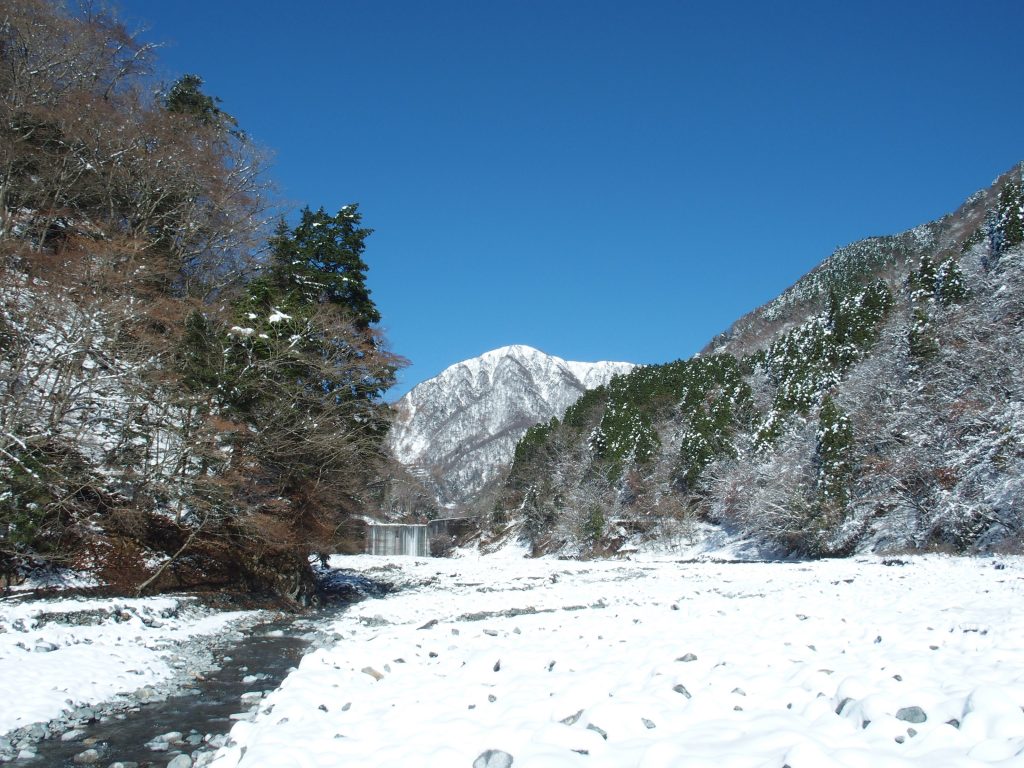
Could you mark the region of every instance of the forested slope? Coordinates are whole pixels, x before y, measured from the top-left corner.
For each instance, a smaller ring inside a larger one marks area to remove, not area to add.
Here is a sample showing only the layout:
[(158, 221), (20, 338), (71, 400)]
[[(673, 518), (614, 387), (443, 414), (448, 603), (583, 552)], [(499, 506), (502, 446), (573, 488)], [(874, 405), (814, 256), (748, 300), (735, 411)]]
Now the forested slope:
[(129, 590), (205, 586), (245, 586), (304, 600), (312, 590), (307, 555), (311, 550), (344, 548), (346, 520), (366, 507), (383, 458), (380, 445), (390, 415), (380, 399), (399, 364), (374, 329), (380, 318), (365, 286), (364, 240), (369, 235), (354, 204), (334, 214), (304, 209), (296, 225), (271, 227), (274, 211), (260, 149), (192, 74), (165, 85), (152, 77), (152, 48), (139, 43), (115, 17), (88, 4), (76, 15), (46, 0), (11, 0), (0, 15), (0, 574), (8, 581), (29, 565), (48, 562), (92, 570), (101, 580)]
[(870, 238), (839, 250), (775, 300), (744, 317), (692, 359), (638, 369), (585, 396), (559, 421), (533, 429), (521, 442), (494, 523), (522, 522), (538, 551), (614, 551), (628, 535), (643, 532), (652, 538), (693, 534), (702, 520), (756, 542), (771, 552), (819, 555), (845, 554), (860, 548), (978, 550), (1020, 547), (1024, 488), (1024, 307), (1021, 300), (1024, 228), (1020, 166), (970, 198), (957, 212), (899, 235)]

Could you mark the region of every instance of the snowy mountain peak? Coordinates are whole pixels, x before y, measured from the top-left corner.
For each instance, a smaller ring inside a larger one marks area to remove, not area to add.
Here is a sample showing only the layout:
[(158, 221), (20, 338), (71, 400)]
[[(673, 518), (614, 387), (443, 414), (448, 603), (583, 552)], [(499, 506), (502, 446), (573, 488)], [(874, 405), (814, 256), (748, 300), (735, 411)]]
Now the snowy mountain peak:
[(530, 426), (560, 416), (586, 390), (605, 384), (616, 374), (626, 373), (636, 367), (630, 362), (570, 362), (525, 345), (509, 345), (453, 365), (435, 377), (416, 386), (396, 404), (396, 419), (388, 440), (398, 461), (433, 478), (439, 501), (448, 504), (468, 501), (512, 460), (515, 445)]

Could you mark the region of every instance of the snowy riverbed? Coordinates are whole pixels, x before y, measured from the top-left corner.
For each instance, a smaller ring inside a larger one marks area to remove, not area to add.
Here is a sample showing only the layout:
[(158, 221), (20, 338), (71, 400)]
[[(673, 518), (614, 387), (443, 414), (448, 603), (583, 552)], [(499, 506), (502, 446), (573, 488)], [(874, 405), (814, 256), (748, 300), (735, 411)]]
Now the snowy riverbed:
[(336, 558), (335, 564), (406, 585), (398, 594), (354, 605), (332, 624), (338, 643), (307, 654), (281, 687), (263, 700), (253, 722), (238, 722), (213, 764), (217, 768), (352, 766), (465, 768), (595, 766), (767, 768), (1023, 766), (1024, 755), (1024, 559), (973, 559), (932, 556), (889, 562), (874, 558), (783, 564), (743, 563), (575, 562), (496, 555), (445, 560), (369, 557)]
[[(201, 672), (211, 662), (200, 638), (212, 638), (240, 624), (250, 625), (260, 613), (253, 611), (216, 612), (187, 597), (115, 598), (82, 598), (23, 600), (17, 595), (0, 600), (0, 734), (51, 720), (74, 719), (76, 709), (118, 702), (134, 702), (161, 699), (168, 684)], [(42, 735), (48, 730), (40, 726), (35, 729)]]

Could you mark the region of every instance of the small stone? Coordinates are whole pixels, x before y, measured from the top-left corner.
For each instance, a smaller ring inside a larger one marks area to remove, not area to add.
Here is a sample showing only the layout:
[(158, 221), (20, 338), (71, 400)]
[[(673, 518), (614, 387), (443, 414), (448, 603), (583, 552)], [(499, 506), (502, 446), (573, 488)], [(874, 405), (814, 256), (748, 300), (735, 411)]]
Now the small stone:
[(847, 704), (854, 700), (850, 697), (846, 697), (839, 703), (835, 710), (835, 714), (842, 715), (843, 711)]
[(368, 675), (372, 677), (378, 681), (382, 679), (384, 675), (371, 667), (367, 666), (367, 667), (362, 668), (361, 672)]
[(169, 750), (169, 743), (158, 739), (154, 739), (144, 745), (153, 752), (165, 752)]
[(688, 699), (692, 699), (692, 695), (682, 684), (678, 684), (673, 687), (673, 691), (681, 694)]
[(39, 642), (34, 645), (33, 651), (37, 653), (47, 653), (55, 651), (59, 648), (56, 644), (49, 642)]
[(488, 700), (491, 704), (492, 703), (496, 702), (497, 698), (494, 694), (489, 694), (488, 696)]
[(156, 740), (161, 741), (165, 741), (171, 744), (177, 744), (182, 743), (183, 736), (182, 732), (176, 731), (168, 732), (157, 737)]
[(132, 762), (117, 761), (109, 765), (108, 768), (139, 768), (138, 763)]
[(646, 718), (641, 718), (643, 725), (648, 729), (652, 729), (656, 728), (656, 724), (652, 721)]
[(960, 722), (957, 718), (953, 718), (945, 722), (946, 724), (958, 729), (960, 728)]
[(347, 702), (341, 707), (341, 711), (345, 712), (350, 710), (352, 705), (351, 702)]
[(560, 720), (561, 723), (567, 725), (573, 725), (579, 720), (585, 710), (581, 709), (574, 714)]
[(181, 754), (174, 758), (168, 763), (167, 768), (192, 768), (193, 764), (192, 758), (189, 755)]
[(927, 721), (927, 716), (923, 709), (917, 706), (903, 707), (897, 711), (895, 717), (900, 720), (917, 724)]
[(735, 687), (737, 688), (732, 689), (731, 693), (741, 696), (745, 696), (747, 695), (743, 689), (739, 687)]
[(691, 662), (697, 660), (697, 656), (694, 654), (689, 652), (676, 659), (677, 662)]
[(498, 636), (498, 632), (496, 630), (488, 629), (484, 629), (483, 632), (484, 634), (489, 636), (494, 637)]
[(500, 671), (501, 667), (501, 663), (500, 660), (496, 661), (493, 667), (493, 671), (496, 672)]
[(903, 744), (905, 741), (906, 736), (905, 738), (903, 735), (899, 735), (895, 737), (895, 742), (899, 744)]
[(87, 707), (77, 709), (73, 716), (75, 720), (80, 720), (89, 723), (96, 721), (96, 713), (94, 709)]
[(37, 755), (36, 751), (31, 748), (27, 747), (22, 749), (17, 753), (18, 760), (30, 760), (34, 759)]
[(908, 727), (907, 732), (908, 736), (913, 737), (917, 735), (918, 731), (912, 727)]
[(514, 759), (512, 755), (501, 750), (486, 750), (473, 761), (472, 768), (510, 768), (513, 764)]
[(880, 644), (882, 641), (882, 637), (879, 635), (878, 637), (877, 635), (874, 641), (875, 644)]
[(607, 740), (608, 736), (606, 731), (594, 724), (591, 723), (586, 726), (587, 730), (593, 731), (597, 733), (605, 740)]
[(328, 712), (328, 709), (326, 705), (322, 704), (321, 703), (318, 707), (319, 710), (324, 712)]
[(421, 630), (425, 630), (430, 629), (437, 625), (440, 622), (436, 619), (431, 619), (421, 626), (416, 629)]
[(63, 733), (59, 739), (63, 742), (70, 742), (82, 740), (87, 735), (85, 731), (78, 729), (74, 729)]
[(95, 749), (89, 749), (77, 754), (73, 758), (73, 762), (77, 765), (91, 765), (95, 764), (99, 761), (100, 757), (99, 751)]

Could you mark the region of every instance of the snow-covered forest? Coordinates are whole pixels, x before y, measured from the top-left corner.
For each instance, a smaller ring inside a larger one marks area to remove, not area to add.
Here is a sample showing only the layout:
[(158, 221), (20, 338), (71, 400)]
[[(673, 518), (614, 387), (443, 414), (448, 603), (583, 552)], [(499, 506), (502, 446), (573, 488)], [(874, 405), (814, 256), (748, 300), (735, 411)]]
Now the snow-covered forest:
[(966, 201), (958, 211), (899, 235), (873, 238), (842, 248), (775, 300), (744, 317), (692, 359), (637, 370), (587, 394), (559, 418), (530, 430), (517, 449), (516, 460), (490, 523), (496, 535), (510, 525), (522, 525), (538, 551), (577, 553), (616, 551), (633, 540), (692, 539), (713, 525), (772, 555), (846, 555), (856, 551), (1018, 551), (1024, 522), (1022, 426), (1024, 335), (1021, 294), (1024, 259), (1024, 203), (1021, 165)]
[(73, 13), (47, 0), (16, 0), (5, 5), (0, 24), (0, 567), (5, 584), (41, 561), (88, 571), (100, 582), (128, 592), (194, 587), (257, 589), (304, 601), (312, 591), (308, 552), (352, 550), (346, 522), (370, 503), (368, 493), (385, 460), (380, 445), (389, 416), (380, 399), (401, 363), (374, 329), (380, 317), (365, 285), (364, 241), (369, 233), (355, 204), (333, 213), (306, 208), (290, 228), (270, 192), (263, 151), (194, 74), (164, 84), (152, 77), (153, 47), (138, 42), (113, 15), (90, 5)]

